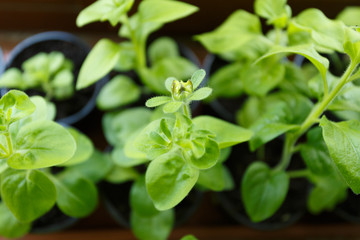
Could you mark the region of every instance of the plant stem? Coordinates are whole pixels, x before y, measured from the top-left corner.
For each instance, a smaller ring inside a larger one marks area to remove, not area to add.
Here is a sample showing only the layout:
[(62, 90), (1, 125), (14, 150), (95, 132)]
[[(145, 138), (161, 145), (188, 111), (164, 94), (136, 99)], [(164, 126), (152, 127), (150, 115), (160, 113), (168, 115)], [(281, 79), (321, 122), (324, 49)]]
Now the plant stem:
[(8, 130), (3, 134), (5, 135), (8, 147), (8, 152), (7, 152), (9, 156), (13, 153), (13, 146), (10, 134)]
[(343, 87), (348, 81), (352, 73), (356, 69), (357, 63), (351, 62), (346, 71), (343, 75), (338, 83), (335, 87), (329, 94), (325, 95), (321, 102), (317, 103), (302, 124), (299, 129), (295, 132), (286, 134), (286, 137), (281, 161), (276, 168), (278, 170), (285, 170), (288, 166), (291, 160), (295, 143), (296, 143), (301, 136), (315, 123), (316, 123), (321, 115), (326, 109), (328, 106), (336, 97)]
[(189, 104), (183, 104), (183, 114), (189, 118), (190, 120), (192, 118), (191, 114), (191, 110)]
[(290, 178), (296, 178), (307, 177), (309, 174), (310, 173), (308, 169), (301, 169), (303, 170), (290, 171), (287, 173)]

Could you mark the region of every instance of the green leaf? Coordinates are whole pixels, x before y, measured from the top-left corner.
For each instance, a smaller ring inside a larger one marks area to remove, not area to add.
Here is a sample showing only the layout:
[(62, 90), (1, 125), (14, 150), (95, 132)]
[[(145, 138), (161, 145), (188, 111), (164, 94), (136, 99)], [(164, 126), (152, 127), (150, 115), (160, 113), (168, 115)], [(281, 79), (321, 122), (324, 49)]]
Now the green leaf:
[(243, 81), (241, 81), (240, 73), (244, 67), (244, 64), (236, 62), (234, 63), (230, 63), (221, 68), (211, 75), (209, 79), (209, 84), (213, 91), (211, 98), (216, 98), (217, 96), (226, 97), (234, 97), (239, 96), (242, 94), (244, 86), (243, 85)]
[[(196, 168), (201, 169), (208, 169), (214, 166), (217, 162), (219, 158), (220, 152), (217, 142), (209, 138), (205, 139), (205, 143), (200, 145), (202, 146), (201, 147), (204, 151), (199, 158), (198, 156), (197, 158), (195, 149), (192, 149), (193, 151), (190, 157), (189, 157), (191, 165)], [(196, 138), (194, 141), (193, 139), (193, 144), (196, 143)]]
[(216, 165), (208, 169), (207, 169), (200, 171), (199, 177), (197, 183), (206, 188), (212, 191), (221, 191), (231, 189), (234, 185), (230, 174), (226, 167), (220, 163), (217, 163)]
[(347, 25), (348, 26), (355, 26), (359, 24), (360, 20), (360, 7), (358, 6), (347, 6), (337, 15), (336, 19), (341, 21)]
[(296, 46), (286, 47), (280, 46), (276, 46), (273, 48), (266, 54), (256, 61), (259, 61), (275, 54), (284, 53), (289, 53), (298, 54), (303, 56), (309, 60), (319, 71), (321, 75), (324, 80), (326, 79), (326, 73), (329, 67), (329, 61), (325, 58), (320, 55), (315, 50), (313, 45), (300, 45)]
[(94, 150), (94, 147), (92, 141), (84, 134), (77, 130), (73, 128), (69, 128), (66, 130), (68, 130), (74, 139), (76, 143), (76, 150), (74, 154), (69, 160), (61, 165), (68, 166), (81, 163), (89, 159), (89, 158), (92, 154)]
[(157, 39), (149, 45), (148, 49), (148, 53), (150, 61), (150, 63), (155, 63), (163, 59), (165, 59), (171, 57), (175, 57), (180, 56), (177, 43), (172, 38), (166, 37), (162, 37)]
[(237, 10), (228, 17), (225, 22), (221, 24), (218, 28), (211, 32), (198, 35), (195, 38), (201, 42), (205, 46), (207, 50), (213, 53), (219, 54), (228, 52), (239, 48), (239, 47), (255, 38), (256, 36), (261, 35), (261, 24), (259, 18), (255, 15), (249, 13), (243, 10)]
[(21, 90), (25, 90), (27, 88), (26, 83), (24, 80), (24, 78), (21, 71), (19, 69), (15, 68), (11, 68), (9, 69), (8, 69), (1, 75), (0, 80), (0, 85), (1, 87), (10, 88), (16, 88)]
[(145, 70), (140, 72), (142, 78), (143, 78), (152, 85), (148, 87), (150, 87), (156, 92), (162, 94), (168, 94), (164, 81), (170, 76), (171, 76), (177, 79), (190, 79), (191, 75), (199, 68), (196, 65), (187, 59), (182, 57), (169, 57), (160, 60), (154, 63), (149, 71)]
[(148, 167), (146, 174), (146, 184), (148, 192), (156, 208), (161, 211), (169, 209), (175, 206), (185, 198), (197, 181), (199, 174), (199, 170), (193, 168), (186, 163), (180, 151), (173, 151), (166, 154), (164, 154), (152, 161)]
[(135, 180), (139, 177), (139, 173), (133, 168), (126, 168), (115, 165), (115, 166), (112, 167), (110, 172), (106, 175), (105, 180), (112, 183), (117, 184), (123, 183), (127, 181), (130, 181)]
[(114, 150), (112, 151), (111, 156), (115, 164), (121, 167), (126, 168), (137, 166), (141, 164), (145, 163), (149, 161), (147, 158), (131, 158), (127, 156), (126, 155), (122, 146), (115, 146)]
[(187, 235), (183, 237), (182, 236), (181, 240), (198, 240), (195, 236), (191, 235)]
[(206, 98), (211, 95), (212, 91), (212, 88), (207, 87), (203, 87), (199, 89), (194, 92), (193, 93), (188, 99), (190, 101), (197, 101), (202, 100)]
[(35, 106), (30, 100), (28, 96), (24, 93), (20, 91), (16, 90), (12, 90), (8, 92), (0, 99), (0, 110), (2, 114), (1, 118), (5, 118), (6, 119), (1, 119), (3, 124), (5, 123), (3, 121), (9, 122), (7, 123), (10, 124), (28, 116), (34, 112), (35, 110)]
[(156, 4), (154, 1), (144, 1), (140, 3), (138, 10), (142, 22), (148, 22), (165, 23), (174, 21), (185, 17), (192, 14), (198, 10), (198, 8), (194, 6), (187, 3), (175, 1), (161, 0), (156, 0)]
[(172, 87), (173, 81), (177, 81), (178, 80), (174, 77), (170, 77), (166, 79), (165, 82), (165, 86), (167, 90), (171, 93), (172, 91)]
[(266, 18), (268, 24), (273, 24), (275, 27), (280, 28), (284, 28), (287, 24), (288, 20), (291, 16), (291, 11), (290, 7), (286, 4), (287, 0), (256, 0), (254, 4), (255, 13), (260, 16)]
[(236, 125), (227, 122), (210, 116), (200, 116), (193, 119), (194, 125), (195, 123), (196, 128), (201, 129), (207, 130), (211, 132), (216, 134), (215, 140), (218, 144), (220, 149), (235, 145), (249, 140), (252, 136), (252, 131), (248, 130)]
[(162, 211), (155, 215), (151, 217), (145, 217), (140, 215), (134, 211), (131, 212), (131, 222), (132, 230), (136, 237), (141, 240), (166, 240), (170, 233), (172, 229), (174, 222), (175, 217), (174, 210), (170, 209), (171, 210)]
[(15, 149), (14, 153), (8, 158), (7, 162), (10, 167), (18, 169), (30, 169), (41, 168), (58, 165), (67, 161), (74, 155), (76, 148), (76, 144), (70, 133), (63, 127), (55, 122), (47, 121), (36, 121), (26, 125), (20, 129), (13, 144)]
[(325, 210), (332, 211), (336, 206), (338, 204), (346, 199), (347, 193), (347, 186), (338, 178), (334, 178), (331, 176), (325, 176), (323, 177), (313, 177), (312, 181), (316, 182), (315, 183), (315, 187), (311, 191), (309, 195), (307, 204), (309, 211), (313, 214), (317, 214)]
[[(284, 63), (285, 68), (285, 72), (284, 79), (279, 85), (279, 87), (282, 91), (287, 92), (297, 92), (302, 94), (306, 96), (311, 96), (311, 94), (309, 90), (308, 83), (310, 78), (309, 77), (308, 79), (303, 70), (303, 68), (301, 68), (294, 63), (290, 62), (286, 63)], [(324, 88), (321, 85), (322, 89)]]
[(1, 175), (1, 193), (2, 199), (6, 205), (20, 222), (31, 222), (44, 214), (54, 206), (56, 199), (56, 195), (57, 195), (55, 187), (51, 180), (42, 172), (37, 170), (20, 171), (9, 169)]
[(260, 222), (270, 217), (278, 210), (285, 199), (288, 190), (289, 182), (289, 176), (283, 171), (272, 171), (265, 163), (259, 162), (255, 162), (247, 169), (242, 181), (242, 197), (246, 211), (253, 222)]
[(284, 65), (279, 63), (277, 58), (272, 57), (264, 60), (255, 65), (251, 65), (244, 71), (242, 71), (241, 78), (243, 82), (244, 90), (250, 95), (264, 96), (273, 89), (280, 84), (280, 83), (284, 78), (285, 73), (285, 69)]
[(136, 212), (139, 216), (147, 217), (151, 217), (159, 213), (159, 212), (155, 207), (147, 191), (145, 183), (145, 177), (141, 175), (134, 183), (131, 188), (130, 193), (130, 203), (132, 211)]
[(23, 236), (29, 232), (31, 228), (31, 224), (29, 223), (23, 223), (17, 220), (10, 210), (8, 209), (4, 203), (0, 203), (0, 235), (6, 238), (18, 238)]
[(347, 27), (345, 30), (345, 34), (344, 45), (343, 45), (345, 53), (347, 53), (350, 57), (352, 61), (356, 64), (358, 64), (360, 61), (360, 33), (357, 31), (353, 29)]
[(108, 142), (113, 145), (123, 145), (133, 133), (137, 131), (150, 122), (150, 117), (151, 119), (152, 112), (144, 107), (136, 107), (120, 111), (107, 113), (104, 115), (102, 124), (105, 135)]
[(131, 42), (126, 41), (119, 43), (120, 47), (119, 52), (119, 57), (118, 61), (115, 66), (114, 69), (120, 72), (130, 71), (134, 69), (135, 69), (136, 63), (136, 52), (134, 46)]
[(122, 75), (117, 75), (112, 79), (101, 89), (96, 101), (97, 106), (102, 110), (110, 110), (115, 108), (124, 106), (137, 101), (140, 97), (141, 93), (141, 89), (136, 84), (133, 80), (126, 76)]
[(164, 105), (163, 109), (164, 113), (173, 113), (177, 111), (182, 107), (184, 103), (179, 101), (174, 101), (170, 102)]
[(108, 0), (101, 0), (95, 2), (81, 11), (76, 20), (76, 26), (81, 27), (92, 22), (101, 21), (108, 21), (114, 26), (120, 21), (121, 17), (129, 11), (133, 4), (135, 0), (122, 0), (118, 1)]
[(84, 162), (74, 165), (68, 167), (63, 171), (69, 172), (71, 173), (67, 173), (67, 177), (68, 176), (79, 174), (90, 180), (95, 183), (96, 183), (103, 179), (110, 171), (113, 167), (113, 165), (109, 156), (97, 150), (95, 150), (89, 158)]
[(97, 196), (97, 189), (93, 182), (84, 177), (79, 174), (73, 174), (69, 175), (70, 172), (64, 172), (59, 174), (59, 177), (55, 177), (54, 180), (57, 192), (57, 205), (66, 215), (78, 218), (88, 216), (92, 212), (93, 212), (98, 203)]
[(156, 107), (167, 103), (173, 100), (171, 99), (173, 98), (166, 96), (158, 96), (156, 97), (150, 98), (150, 99), (146, 101), (146, 104), (145, 102), (146, 107)]
[(343, 49), (344, 29), (345, 25), (340, 21), (332, 20), (327, 18), (321, 11), (317, 9), (312, 8), (305, 10), (295, 17), (289, 27), (288, 32), (290, 40), (296, 38), (296, 34), (301, 34), (307, 37), (298, 42), (293, 42), (293, 44), (304, 44), (304, 39), (306, 43), (314, 43), (318, 51), (330, 52), (335, 51), (342, 52), (345, 50)]
[(205, 70), (201, 69), (200, 69), (193, 73), (192, 77), (191, 75), (191, 80), (193, 87), (193, 89), (197, 89), (198, 88), (205, 77), (206, 73)]
[(118, 61), (119, 57), (120, 45), (108, 39), (101, 39), (93, 48), (89, 54), (86, 58), (80, 70), (79, 75), (77, 80), (76, 89), (79, 90), (89, 86), (99, 80), (112, 70)]
[(338, 123), (327, 120), (325, 116), (320, 120), (320, 125), (323, 130), (323, 136), (326, 144), (329, 150), (330, 155), (338, 169), (340, 173), (343, 177), (348, 186), (351, 188), (354, 193), (359, 194), (360, 192), (360, 184), (359, 186), (360, 178), (360, 122), (355, 120), (343, 122)]

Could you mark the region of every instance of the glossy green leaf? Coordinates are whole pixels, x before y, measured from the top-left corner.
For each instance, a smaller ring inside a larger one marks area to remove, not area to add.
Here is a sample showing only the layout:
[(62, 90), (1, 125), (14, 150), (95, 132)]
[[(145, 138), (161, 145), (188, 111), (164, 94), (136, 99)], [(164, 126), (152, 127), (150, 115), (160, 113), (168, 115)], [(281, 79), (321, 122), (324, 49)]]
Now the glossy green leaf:
[(298, 54), (303, 56), (309, 60), (319, 71), (323, 79), (326, 79), (326, 73), (329, 67), (329, 61), (318, 53), (316, 51), (312, 45), (297, 45), (299, 46), (295, 46), (287, 47), (277, 46), (272, 49), (266, 54), (259, 59), (257, 60), (259, 61), (275, 54), (284, 53), (289, 53)]
[(74, 139), (76, 143), (76, 150), (74, 154), (69, 160), (64, 163), (63, 164), (63, 165), (68, 166), (81, 163), (88, 160), (91, 155), (93, 154), (94, 148), (92, 141), (84, 134), (77, 130), (73, 128), (67, 128), (67, 129), (70, 133)]
[(152, 112), (144, 107), (135, 107), (125, 110), (116, 112), (106, 113), (103, 118), (103, 122), (102, 122), (104, 133), (108, 142), (113, 145), (123, 145), (134, 132), (137, 131), (150, 122)]
[(340, 173), (343, 177), (345, 181), (352, 190), (356, 194), (360, 193), (360, 124), (359, 122), (355, 120), (343, 122), (338, 123), (327, 120), (325, 116), (320, 120), (320, 125), (323, 130), (323, 136), (331, 157), (335, 163)]
[(16, 219), (12, 212), (8, 209), (4, 203), (0, 203), (0, 235), (6, 238), (18, 238), (23, 236), (29, 232), (31, 228), (31, 224), (29, 223), (23, 223)]
[(170, 209), (171, 210), (162, 211), (155, 215), (151, 217), (145, 217), (138, 214), (134, 211), (131, 212), (131, 222), (132, 230), (136, 237), (141, 240), (166, 240), (170, 233), (172, 229), (174, 222), (175, 217), (174, 210)]
[(344, 29), (345, 25), (340, 21), (328, 19), (324, 14), (324, 13), (319, 10), (314, 8), (310, 8), (305, 10), (298, 15), (297, 15), (288, 29), (288, 32), (290, 40), (295, 37), (291, 35), (303, 34), (307, 37), (300, 42), (296, 42), (296, 44), (304, 44), (304, 40), (308, 43), (315, 43), (317, 50), (321, 51), (330, 52), (335, 51), (342, 52), (345, 50), (343, 49)]
[(286, 4), (287, 0), (256, 0), (254, 4), (254, 9), (256, 14), (267, 19), (267, 24), (272, 24), (278, 28), (284, 28), (287, 24), (288, 20), (291, 16), (291, 11), (290, 7)]
[(273, 58), (268, 58), (263, 61), (257, 64), (249, 66), (246, 70), (242, 72), (241, 76), (241, 80), (243, 81), (244, 90), (250, 95), (264, 96), (278, 85), (284, 78), (285, 72), (285, 68), (283, 64), (279, 64), (278, 59), (271, 57)]
[(97, 106), (102, 110), (110, 110), (115, 108), (124, 106), (137, 101), (140, 97), (141, 93), (141, 89), (136, 84), (133, 80), (126, 76), (122, 75), (118, 75), (109, 81), (101, 90), (96, 100)]
[(146, 101), (145, 105), (148, 107), (156, 107), (167, 103), (173, 100), (171, 99), (173, 98), (166, 96), (159, 96), (151, 98), (150, 99)]
[(212, 88), (207, 87), (203, 87), (199, 89), (194, 92), (188, 99), (190, 101), (197, 101), (202, 100), (210, 96), (212, 92)]
[(31, 222), (44, 214), (54, 206), (57, 194), (53, 183), (43, 172), (36, 170), (21, 171), (9, 169), (1, 175), (1, 196), (3, 201), (19, 221), (24, 222)]
[(8, 92), (0, 99), (0, 111), (2, 112), (1, 121), (4, 125), (5, 121), (9, 123), (7, 124), (10, 124), (28, 116), (34, 112), (35, 110), (35, 105), (34, 105), (26, 94), (20, 91), (16, 90), (12, 90)]
[(241, 188), (243, 202), (247, 213), (253, 222), (260, 222), (270, 217), (278, 210), (285, 199), (288, 190), (289, 182), (289, 178), (284, 171), (272, 171), (265, 163), (259, 162), (255, 162), (247, 169), (242, 181), (242, 190)]
[(249, 141), (252, 136), (252, 131), (246, 129), (236, 125), (227, 122), (210, 116), (200, 116), (193, 119), (194, 125), (195, 123), (196, 128), (200, 129), (204, 129), (216, 134), (215, 140), (219, 145), (220, 149), (235, 145), (242, 142)]
[(183, 2), (178, 1), (156, 0), (156, 4), (154, 1), (144, 1), (140, 3), (138, 11), (140, 15), (141, 20), (144, 22), (148, 22), (165, 23), (174, 21), (185, 17), (197, 11), (198, 9), (197, 7)]
[(30, 123), (21, 128), (13, 142), (14, 148), (14, 153), (8, 158), (7, 162), (10, 167), (18, 169), (32, 169), (53, 166), (63, 163), (70, 159), (74, 154), (76, 150), (76, 144), (70, 133), (63, 127), (55, 122), (47, 121), (36, 121), (31, 123)]
[(69, 172), (71, 173), (67, 173), (67, 176), (76, 175), (74, 174), (79, 174), (90, 180), (95, 183), (99, 182), (101, 180), (112, 170), (113, 166), (111, 159), (109, 156), (97, 150), (94, 150), (91, 156), (84, 162), (75, 165), (69, 166), (63, 171)]
[(99, 80), (112, 70), (116, 64), (119, 58), (120, 45), (108, 39), (101, 39), (93, 48), (89, 54), (86, 58), (80, 70), (79, 75), (77, 80), (76, 89), (79, 90), (89, 86)]
[(255, 15), (249, 13), (243, 10), (237, 10), (228, 17), (225, 22), (221, 24), (218, 28), (211, 32), (202, 34), (196, 36), (196, 39), (200, 41), (206, 48), (210, 52), (219, 54), (228, 52), (238, 48), (244, 44), (250, 41), (256, 37), (256, 36), (261, 34), (261, 24), (259, 18)]
[(297, 128), (297, 125), (292, 124), (288, 123), (286, 118), (287, 116), (287, 106), (280, 102), (279, 104), (274, 106), (267, 111), (256, 121), (251, 125), (251, 130), (253, 130), (254, 134), (250, 141), (250, 147), (251, 151), (255, 150), (262, 145), (274, 139), (284, 133), (290, 130)]
[(180, 55), (179, 52), (177, 43), (172, 38), (166, 37), (162, 37), (157, 39), (149, 45), (148, 49), (148, 53), (151, 64), (167, 58), (170, 57), (176, 57)]
[(84, 177), (79, 174), (72, 174), (70, 175), (65, 172), (58, 178), (54, 181), (56, 187), (57, 195), (57, 205), (66, 215), (78, 218), (87, 216), (94, 211), (98, 201), (97, 197), (98, 197), (97, 189), (93, 182)]
[(146, 174), (146, 184), (148, 192), (156, 208), (161, 211), (169, 209), (175, 206), (185, 198), (197, 181), (199, 174), (199, 170), (193, 168), (186, 163), (180, 151), (173, 151), (166, 154), (164, 154), (152, 161), (148, 167)]
[(155, 207), (147, 191), (145, 183), (145, 177), (141, 175), (134, 183), (131, 188), (130, 193), (130, 203), (132, 211), (136, 212), (139, 216), (147, 217), (151, 217), (159, 213), (159, 212)]

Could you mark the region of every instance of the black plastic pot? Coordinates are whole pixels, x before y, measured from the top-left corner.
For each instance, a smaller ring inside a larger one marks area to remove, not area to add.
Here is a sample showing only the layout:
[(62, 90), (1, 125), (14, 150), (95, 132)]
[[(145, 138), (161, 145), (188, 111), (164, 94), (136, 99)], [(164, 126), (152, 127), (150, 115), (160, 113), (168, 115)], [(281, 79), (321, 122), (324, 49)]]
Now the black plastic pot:
[[(130, 219), (131, 209), (129, 201), (130, 190), (133, 182), (128, 182), (121, 184), (114, 184), (107, 182), (100, 182), (100, 191), (103, 199), (104, 205), (107, 210), (117, 223), (124, 227), (130, 228)], [(188, 221), (191, 217), (196, 211), (200, 205), (204, 193), (194, 188), (185, 199), (179, 204), (175, 208), (175, 226), (179, 226)]]
[[(261, 222), (253, 223), (246, 213), (242, 200), (241, 191), (241, 180), (248, 166), (258, 159), (256, 155), (248, 150), (248, 145), (245, 143), (233, 147), (233, 150), (229, 158), (225, 163), (229, 169), (233, 177), (235, 184), (235, 188), (230, 191), (224, 191), (217, 194), (219, 203), (229, 216), (236, 222), (258, 230), (275, 230), (287, 227), (298, 221), (306, 211), (306, 201), (309, 188), (309, 183), (304, 179), (291, 179), (287, 196), (279, 210), (270, 218)], [(280, 139), (276, 139), (265, 146), (265, 157), (264, 162), (273, 168), (281, 154), (281, 148), (283, 141)], [(293, 159), (291, 169), (299, 169), (302, 164), (301, 160)]]
[[(69, 33), (56, 31), (45, 32), (34, 35), (26, 39), (20, 43), (11, 51), (6, 67), (6, 69), (13, 67), (21, 69), (21, 66), (24, 61), (40, 52), (44, 52), (48, 53), (53, 51), (57, 51), (61, 52), (74, 63), (74, 68), (73, 73), (75, 77), (75, 84), (81, 66), (90, 50), (89, 46), (77, 37)], [(107, 79), (107, 76), (94, 85), (79, 91), (75, 92), (74, 96), (66, 100), (58, 101), (54, 101), (57, 111), (56, 121), (69, 125), (72, 125), (84, 118), (94, 109), (96, 97), (101, 87)], [(7, 90), (7, 89), (2, 89), (2, 96)]]

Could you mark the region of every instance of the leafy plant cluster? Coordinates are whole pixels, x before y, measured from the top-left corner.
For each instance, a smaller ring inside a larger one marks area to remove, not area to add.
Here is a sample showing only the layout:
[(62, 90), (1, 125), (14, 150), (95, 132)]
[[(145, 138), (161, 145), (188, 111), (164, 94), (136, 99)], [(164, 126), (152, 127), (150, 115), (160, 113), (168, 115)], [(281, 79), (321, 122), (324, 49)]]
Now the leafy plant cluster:
[[(302, 177), (307, 179), (314, 185), (308, 197), (308, 209), (313, 213), (330, 210), (346, 198), (348, 186), (355, 194), (360, 193), (358, 172), (360, 160), (358, 156), (359, 137), (358, 84), (355, 80), (359, 78), (359, 59), (360, 34), (357, 27), (346, 25), (341, 19), (348, 19), (349, 12), (340, 14), (337, 20), (328, 19), (319, 9), (307, 9), (292, 17), (290, 6), (286, 4), (286, 0), (279, 1), (271, 0), (256, 0), (254, 4), (255, 14), (240, 10), (235, 11), (222, 25), (213, 31), (195, 37), (211, 52), (218, 54), (230, 62), (210, 76), (210, 85), (214, 90), (214, 97), (225, 97), (246, 96), (245, 102), (238, 107), (237, 120), (240, 125), (251, 129), (255, 133), (249, 142), (250, 151), (262, 151), (264, 145), (277, 138), (284, 136), (282, 155), (275, 167), (270, 167), (260, 159), (253, 159), (254, 163), (249, 166), (242, 180), (241, 191), (246, 211), (253, 222), (260, 222), (272, 216), (282, 204), (289, 189), (290, 179)], [(342, 64), (348, 63), (340, 77), (331, 74), (329, 60), (338, 58), (338, 53), (346, 57)], [(294, 155), (300, 153), (306, 167), (298, 170), (287, 170)], [(301, 66), (297, 65), (286, 56), (302, 55), (308, 60)], [(273, 29), (265, 34), (262, 33), (260, 18), (264, 18)]]
[[(104, 0), (96, 1), (81, 12), (77, 19), (77, 25), (80, 27), (95, 21), (108, 22), (114, 27), (121, 24), (118, 34), (123, 41), (117, 43), (108, 39), (101, 39), (94, 47), (86, 59), (80, 71), (79, 77), (76, 88), (81, 89), (90, 85), (97, 81), (114, 69), (123, 73), (115, 76), (111, 80), (101, 91), (97, 100), (98, 107), (103, 110), (111, 110), (138, 101), (142, 93), (147, 94), (149, 91), (163, 94), (167, 92), (162, 81), (171, 75), (181, 79), (189, 78), (197, 68), (195, 64), (180, 55), (178, 47), (175, 41), (166, 37), (160, 38), (154, 41), (147, 47), (147, 41), (150, 34), (158, 30), (165, 24), (187, 16), (198, 10), (195, 6), (179, 1), (160, 0), (152, 1), (141, 1), (135, 13), (129, 16), (129, 12), (132, 8), (134, 4), (134, 0)], [(133, 78), (123, 72), (135, 71), (137, 76)], [(139, 86), (139, 81), (144, 87)]]
[(73, 63), (60, 52), (53, 51), (49, 53), (41, 52), (28, 59), (22, 63), (21, 69), (13, 67), (6, 70), (0, 79), (0, 87), (18, 89), (24, 91), (31, 89), (38, 89), (45, 93), (45, 98), (49, 101), (53, 99), (60, 100), (66, 99), (70, 97), (74, 94), (74, 84), (73, 67)]
[[(32, 223), (52, 209), (56, 205), (66, 215), (78, 218), (89, 215), (97, 205), (97, 191), (95, 182), (101, 179), (101, 169), (95, 176), (88, 171), (92, 163), (99, 161), (92, 155), (93, 149), (92, 142), (83, 134), (73, 128), (66, 128), (53, 121), (55, 111), (44, 98), (37, 96), (29, 97), (21, 91), (11, 90), (0, 99), (0, 194), (1, 198), (0, 205), (0, 235), (7, 237), (19, 237), (30, 231)], [(57, 173), (51, 171), (54, 166), (60, 166), (64, 169)]]

